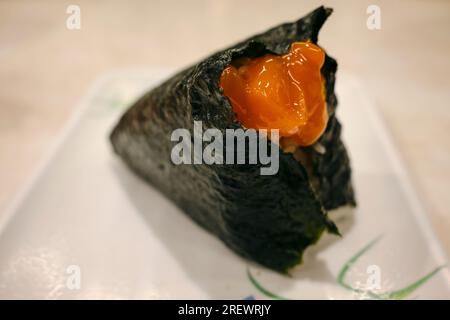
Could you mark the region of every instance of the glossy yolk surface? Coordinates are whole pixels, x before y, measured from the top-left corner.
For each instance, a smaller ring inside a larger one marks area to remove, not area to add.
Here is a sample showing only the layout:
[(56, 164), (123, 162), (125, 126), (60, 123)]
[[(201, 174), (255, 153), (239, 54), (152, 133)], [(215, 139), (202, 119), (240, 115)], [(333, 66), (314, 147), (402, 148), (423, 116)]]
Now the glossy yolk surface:
[(320, 71), (325, 59), (325, 53), (321, 48), (309, 42), (296, 42), (291, 45), (289, 52), (281, 56), (269, 54), (253, 59), (243, 58), (230, 64), (223, 72), (219, 83), (230, 102), (239, 122), (246, 128), (263, 129), (279, 129), (280, 143), (283, 149), (299, 146), (306, 146), (314, 144), (324, 131), (328, 120), (328, 116), (326, 107), (324, 82)]

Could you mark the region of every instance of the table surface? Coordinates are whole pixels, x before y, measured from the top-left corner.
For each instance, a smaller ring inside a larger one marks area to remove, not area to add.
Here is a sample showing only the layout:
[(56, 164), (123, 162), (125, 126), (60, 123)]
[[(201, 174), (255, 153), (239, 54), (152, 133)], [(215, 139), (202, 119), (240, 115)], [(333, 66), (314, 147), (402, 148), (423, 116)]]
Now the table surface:
[(448, 254), (450, 255), (450, 196), (450, 142), (448, 138), (450, 125), (450, 59), (450, 1), (399, 1), (375, 1), (381, 10), (381, 30), (369, 30), (366, 25), (368, 15), (365, 10), (374, 1), (308, 1), (286, 0), (280, 1), (258, 0), (239, 1), (235, 0), (151, 1), (77, 1), (81, 11), (81, 30), (68, 30), (66, 24), (68, 3), (52, 1), (0, 1), (0, 215), (28, 180), (61, 131), (80, 99), (94, 80), (113, 69), (127, 67), (145, 68), (157, 66), (180, 68), (196, 61), (213, 51), (279, 23), (294, 20), (322, 3), (336, 10), (322, 30), (319, 42), (330, 54), (338, 59), (340, 69), (356, 75), (364, 80), (379, 107), (435, 229)]

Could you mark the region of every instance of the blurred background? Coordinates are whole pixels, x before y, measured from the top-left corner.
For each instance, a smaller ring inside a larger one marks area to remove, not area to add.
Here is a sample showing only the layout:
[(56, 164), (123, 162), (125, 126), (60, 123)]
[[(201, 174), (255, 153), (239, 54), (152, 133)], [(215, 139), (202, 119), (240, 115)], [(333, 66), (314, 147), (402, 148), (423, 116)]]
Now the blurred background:
[[(322, 4), (333, 7), (335, 12), (321, 31), (319, 42), (339, 63), (340, 72), (348, 72), (356, 75), (364, 81), (379, 107), (435, 229), (450, 255), (450, 107), (450, 0), (367, 1), (235, 0), (203, 0), (177, 1), (171, 0), (129, 1), (0, 1), (0, 215), (27, 181), (74, 111), (78, 102), (96, 78), (117, 68), (136, 68), (161, 67), (180, 68), (195, 62), (211, 52), (282, 22), (294, 20)], [(369, 30), (366, 25), (368, 16), (366, 12), (368, 5), (378, 5), (381, 10), (381, 30)], [(78, 5), (81, 11), (81, 30), (71, 30), (66, 27), (68, 5)]]

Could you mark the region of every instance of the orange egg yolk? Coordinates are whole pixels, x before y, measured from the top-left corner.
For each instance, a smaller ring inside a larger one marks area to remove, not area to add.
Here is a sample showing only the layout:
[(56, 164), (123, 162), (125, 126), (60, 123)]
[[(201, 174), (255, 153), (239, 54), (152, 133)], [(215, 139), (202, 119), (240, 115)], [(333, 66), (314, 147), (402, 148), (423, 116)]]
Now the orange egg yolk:
[(247, 128), (272, 130), (270, 129), (279, 129), (281, 148), (288, 149), (294, 147), (312, 145), (317, 141), (325, 130), (328, 119), (328, 115), (326, 106), (324, 81), (320, 71), (325, 59), (325, 53), (321, 48), (310, 42), (296, 42), (291, 45), (288, 53), (281, 55), (268, 54), (253, 59), (242, 58), (227, 66), (222, 73), (219, 84), (230, 102), (239, 122)]

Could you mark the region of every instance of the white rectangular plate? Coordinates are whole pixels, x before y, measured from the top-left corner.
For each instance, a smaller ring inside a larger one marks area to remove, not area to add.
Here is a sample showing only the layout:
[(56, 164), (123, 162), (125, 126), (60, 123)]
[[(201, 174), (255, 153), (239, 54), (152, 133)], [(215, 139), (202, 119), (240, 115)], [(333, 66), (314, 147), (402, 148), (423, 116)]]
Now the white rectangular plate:
[[(423, 298), (450, 298), (450, 275), (447, 267), (436, 269), (446, 263), (446, 257), (435, 237), (379, 117), (359, 80), (342, 72), (337, 76), (338, 114), (343, 123), (344, 140), (351, 156), (358, 206), (355, 210), (343, 209), (330, 213), (342, 231), (342, 238), (326, 235), (305, 254), (304, 264), (293, 270), (291, 277), (283, 276), (244, 260), (225, 247), (219, 240), (196, 225), (160, 193), (131, 173), (112, 152), (108, 139), (109, 133), (121, 114), (143, 92), (169, 75), (168, 71), (154, 69), (146, 71), (124, 70), (113, 73), (99, 80), (81, 104), (79, 113), (36, 176), (7, 213), (0, 225), (0, 298), (188, 298), (199, 299), (210, 298), (257, 299), (278, 298), (301, 299)], [(379, 240), (353, 262), (345, 273), (346, 262), (374, 239)], [(414, 286), (409, 286), (434, 270), (433, 274)]]

